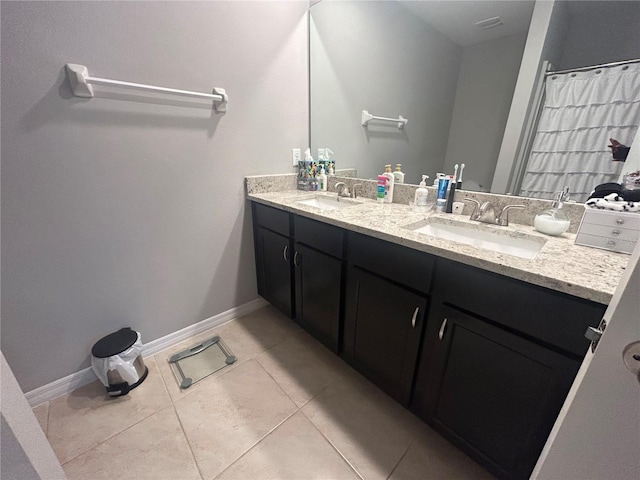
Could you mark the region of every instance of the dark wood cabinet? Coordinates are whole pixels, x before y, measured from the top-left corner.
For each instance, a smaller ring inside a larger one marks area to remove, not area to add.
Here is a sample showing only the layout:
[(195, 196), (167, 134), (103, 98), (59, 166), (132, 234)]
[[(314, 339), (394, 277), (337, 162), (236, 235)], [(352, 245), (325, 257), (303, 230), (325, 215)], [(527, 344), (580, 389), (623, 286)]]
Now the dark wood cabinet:
[(344, 231), (339, 228), (252, 202), (258, 293), (277, 308), (297, 322), (318, 340), (337, 354), (340, 333)]
[(528, 479), (589, 346), (583, 335), (587, 327), (598, 325), (606, 306), (411, 249), (266, 206), (253, 203), (256, 261), (259, 293), (403, 405), (407, 407), (500, 478)]
[(347, 244), (348, 267), (345, 294), (345, 310), (342, 354), (345, 359), (388, 394), (405, 406), (409, 404), (422, 333), (427, 316), (428, 296), (435, 257), (370, 237), (349, 232)]
[(258, 226), (255, 232), (255, 247), (258, 283), (258, 293), (277, 308), (291, 318), (293, 312), (291, 260), (292, 248), (290, 238), (284, 236), (262, 227)]
[(295, 275), (295, 320), (312, 335), (335, 353), (338, 353), (340, 329), (342, 288), (342, 261), (344, 246), (344, 230), (340, 228), (300, 216), (294, 215), (294, 226), (295, 250), (293, 260)]
[(427, 328), (423, 344), (411, 407), (414, 412), (498, 477), (520, 479), (529, 478), (589, 345), (582, 335), (589, 325), (596, 325), (604, 312), (604, 306), (450, 261), (438, 259)]
[(349, 268), (345, 304), (345, 316), (343, 354), (346, 360), (383, 390), (403, 405), (408, 406), (409, 402), (421, 335), (424, 324), (428, 300), (425, 296), (361, 268), (354, 266)]
[(442, 337), (434, 348), (429, 391), (427, 397), (427, 418), (434, 427), (500, 478), (529, 478), (538, 457), (580, 365), (580, 362), (447, 305), (438, 310), (442, 315), (439, 331)]
[(296, 242), (294, 255), (295, 277), (295, 318), (298, 323), (322, 343), (337, 354), (338, 346), (340, 320), (340, 310), (342, 267), (342, 261)]

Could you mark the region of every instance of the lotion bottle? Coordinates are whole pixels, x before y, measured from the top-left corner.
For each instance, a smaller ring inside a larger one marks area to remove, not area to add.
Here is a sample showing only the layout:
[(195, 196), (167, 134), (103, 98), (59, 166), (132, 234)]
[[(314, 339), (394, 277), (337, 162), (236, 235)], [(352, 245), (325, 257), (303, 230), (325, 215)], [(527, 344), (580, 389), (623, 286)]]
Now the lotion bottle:
[(394, 179), (394, 183), (397, 184), (403, 184), (404, 182), (405, 177), (405, 173), (401, 171), (401, 164), (396, 164), (396, 167), (394, 173), (393, 171)]
[(389, 165), (385, 165), (385, 171), (383, 174), (387, 179), (384, 199), (384, 203), (393, 203), (394, 182), (395, 178), (391, 170), (391, 164), (387, 164)]
[(419, 185), (419, 187), (416, 191), (414, 197), (414, 208), (419, 211), (427, 211), (428, 191), (426, 187), (426, 179), (429, 179), (428, 175), (422, 175), (422, 180)]

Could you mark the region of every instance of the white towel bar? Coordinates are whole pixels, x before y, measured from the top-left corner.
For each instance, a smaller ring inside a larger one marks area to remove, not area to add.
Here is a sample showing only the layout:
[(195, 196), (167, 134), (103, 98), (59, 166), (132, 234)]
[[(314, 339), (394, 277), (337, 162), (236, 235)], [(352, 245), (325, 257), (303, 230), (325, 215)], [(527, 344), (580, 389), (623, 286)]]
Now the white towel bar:
[(213, 94), (161, 87), (108, 79), (89, 76), (86, 66), (75, 64), (66, 64), (67, 75), (74, 95), (81, 97), (90, 98), (94, 96), (92, 85), (98, 85), (122, 87), (137, 90), (172, 94), (194, 98), (203, 98), (213, 100), (215, 111), (219, 113), (227, 112), (228, 97), (224, 89), (220, 88), (213, 88)]
[(361, 122), (363, 126), (368, 126), (368, 123), (372, 120), (377, 120), (389, 122), (393, 122), (397, 123), (397, 128), (401, 129), (408, 123), (408, 119), (401, 116), (398, 118), (391, 118), (385, 117), (375, 116), (371, 114), (368, 111), (364, 110), (362, 112)]

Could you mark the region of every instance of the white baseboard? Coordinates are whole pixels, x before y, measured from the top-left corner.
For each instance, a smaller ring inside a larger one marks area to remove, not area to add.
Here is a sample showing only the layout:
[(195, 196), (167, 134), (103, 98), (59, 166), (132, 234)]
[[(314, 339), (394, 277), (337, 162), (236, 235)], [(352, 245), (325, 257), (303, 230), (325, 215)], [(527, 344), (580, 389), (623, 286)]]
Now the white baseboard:
[[(260, 297), (249, 302), (216, 315), (150, 342), (144, 345), (143, 357), (150, 357), (180, 342), (212, 328), (218, 326), (236, 318), (246, 315), (269, 304), (267, 301)], [(98, 379), (90, 366), (72, 374), (26, 393), (25, 396), (30, 406), (33, 407), (54, 399), (92, 382)]]

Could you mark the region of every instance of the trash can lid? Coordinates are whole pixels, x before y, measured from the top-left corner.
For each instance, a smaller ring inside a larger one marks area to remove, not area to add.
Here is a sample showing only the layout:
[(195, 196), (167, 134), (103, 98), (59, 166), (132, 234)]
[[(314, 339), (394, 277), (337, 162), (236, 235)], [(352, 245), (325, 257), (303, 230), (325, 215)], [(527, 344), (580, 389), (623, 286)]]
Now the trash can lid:
[(131, 347), (137, 341), (137, 332), (133, 331), (130, 327), (126, 327), (108, 335), (97, 342), (92, 348), (92, 355), (97, 358), (106, 358), (120, 353)]

